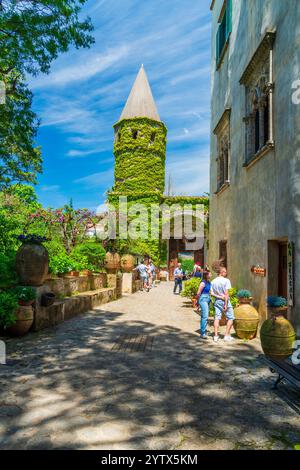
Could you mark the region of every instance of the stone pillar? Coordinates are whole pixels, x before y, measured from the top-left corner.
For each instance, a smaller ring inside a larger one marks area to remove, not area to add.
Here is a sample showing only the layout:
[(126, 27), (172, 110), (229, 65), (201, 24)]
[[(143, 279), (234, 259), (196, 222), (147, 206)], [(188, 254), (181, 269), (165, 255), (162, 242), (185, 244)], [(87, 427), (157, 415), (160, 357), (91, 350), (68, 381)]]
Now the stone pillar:
[(122, 294), (132, 294), (134, 291), (133, 281), (133, 277), (132, 273), (123, 273), (122, 286)]
[(110, 287), (115, 288), (116, 292), (116, 297), (117, 299), (121, 297), (122, 297), (122, 274), (118, 274), (107, 274), (107, 287)]

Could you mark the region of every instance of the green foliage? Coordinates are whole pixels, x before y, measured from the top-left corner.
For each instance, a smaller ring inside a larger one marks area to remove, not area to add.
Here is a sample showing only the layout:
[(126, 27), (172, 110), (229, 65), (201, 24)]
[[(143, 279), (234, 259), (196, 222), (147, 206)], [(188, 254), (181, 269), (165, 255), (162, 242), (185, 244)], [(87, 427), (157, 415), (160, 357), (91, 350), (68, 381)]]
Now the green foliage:
[(71, 255), (74, 259), (82, 260), (83, 256), (87, 261), (88, 267), (83, 269), (89, 269), (93, 271), (97, 271), (102, 269), (104, 265), (104, 260), (106, 252), (101, 243), (92, 240), (90, 241), (86, 241), (79, 245), (74, 248)]
[(63, 253), (58, 255), (54, 255), (50, 260), (49, 265), (49, 271), (53, 274), (61, 274), (68, 273), (72, 271), (81, 271), (85, 269), (91, 269), (87, 257), (79, 254), (69, 255)]
[(57, 239), (53, 239), (44, 243), (43, 244), (47, 250), (49, 254), (49, 257), (50, 259), (54, 257), (54, 256), (65, 255), (66, 255), (66, 251), (61, 241)]
[(73, 270), (73, 264), (69, 256), (65, 254), (59, 254), (61, 255), (56, 255), (51, 258), (49, 264), (49, 271), (54, 274), (57, 274), (68, 273)]
[(233, 309), (234, 308), (239, 304), (239, 298), (237, 296), (237, 289), (235, 288), (231, 288), (229, 291), (229, 295), (230, 301), (232, 305)]
[(17, 280), (15, 268), (15, 252), (11, 252), (1, 253), (0, 251), (0, 289), (6, 288), (9, 287), (17, 282)]
[(248, 299), (252, 297), (252, 295), (250, 291), (245, 289), (241, 289), (237, 292), (236, 296), (240, 299), (241, 298), (246, 298)]
[(181, 296), (186, 297), (191, 299), (196, 296), (201, 282), (201, 279), (199, 278), (193, 278), (184, 282), (184, 286)]
[(183, 271), (191, 273), (193, 271), (194, 265), (194, 261), (189, 259), (182, 259), (184, 260), (179, 259), (180, 263), (181, 261), (182, 269)]
[(165, 182), (166, 129), (164, 124), (147, 118), (137, 118), (133, 119), (125, 119), (118, 123), (114, 149), (115, 159), (115, 185), (112, 191), (119, 191), (124, 193), (138, 191), (150, 191), (163, 193)]
[(36, 299), (36, 292), (33, 288), (29, 287), (25, 287), (17, 286), (13, 291), (16, 296), (17, 296), (18, 300), (28, 302)]
[(36, 182), (36, 173), (41, 172), (41, 151), (35, 144), (35, 139), (39, 123), (36, 115), (32, 110), (32, 94), (29, 90), (26, 83), (28, 75), (36, 75), (40, 72), (45, 73), (49, 72), (51, 62), (58, 57), (59, 53), (67, 51), (70, 46), (81, 47), (87, 47), (94, 41), (89, 33), (92, 29), (90, 19), (80, 20), (79, 15), (82, 6), (86, 0), (41, 0), (11, 1), (0, 1), (0, 80), (4, 82), (6, 87), (6, 102), (1, 107), (0, 132), (0, 188), (18, 182)]
[(0, 294), (0, 327), (6, 328), (14, 324), (16, 320), (16, 312), (19, 306), (17, 296), (13, 292), (3, 291)]
[(286, 307), (287, 305), (287, 299), (286, 299), (282, 297), (273, 296), (269, 296), (267, 299), (267, 301), (268, 307), (275, 308), (279, 308)]

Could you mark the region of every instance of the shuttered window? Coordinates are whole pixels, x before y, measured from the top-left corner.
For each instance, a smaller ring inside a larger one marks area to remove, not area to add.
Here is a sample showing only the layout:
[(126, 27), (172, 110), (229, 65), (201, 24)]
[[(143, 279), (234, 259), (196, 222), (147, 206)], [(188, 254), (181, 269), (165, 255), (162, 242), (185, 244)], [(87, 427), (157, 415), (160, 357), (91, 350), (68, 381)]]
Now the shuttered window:
[(226, 46), (232, 29), (232, 0), (226, 0), (225, 6), (224, 10), (223, 15), (220, 20), (216, 38), (216, 54), (217, 66), (219, 66)]

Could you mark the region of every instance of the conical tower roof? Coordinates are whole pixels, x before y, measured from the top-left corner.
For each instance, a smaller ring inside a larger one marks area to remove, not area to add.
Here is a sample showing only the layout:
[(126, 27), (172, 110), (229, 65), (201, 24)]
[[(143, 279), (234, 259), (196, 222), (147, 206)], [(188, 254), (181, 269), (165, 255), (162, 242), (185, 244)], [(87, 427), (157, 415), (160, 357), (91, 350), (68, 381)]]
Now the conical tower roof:
[(147, 117), (154, 120), (161, 122), (156, 106), (151, 90), (147, 76), (143, 64), (140, 69), (131, 91), (127, 101), (120, 118), (120, 121), (124, 119), (130, 119), (138, 117)]

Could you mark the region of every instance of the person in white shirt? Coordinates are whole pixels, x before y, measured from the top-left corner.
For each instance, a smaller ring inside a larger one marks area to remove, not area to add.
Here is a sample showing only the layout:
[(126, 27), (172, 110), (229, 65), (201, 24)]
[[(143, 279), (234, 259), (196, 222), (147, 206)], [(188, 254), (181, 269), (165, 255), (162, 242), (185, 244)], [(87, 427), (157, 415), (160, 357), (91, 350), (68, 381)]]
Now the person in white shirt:
[(211, 295), (216, 298), (214, 306), (215, 311), (214, 330), (214, 341), (218, 343), (219, 337), (218, 331), (219, 329), (219, 323), (222, 317), (224, 311), (227, 319), (226, 333), (225, 331), (224, 341), (232, 341), (233, 339), (230, 333), (231, 329), (233, 325), (234, 317), (234, 313), (233, 308), (230, 302), (229, 293), (229, 289), (231, 289), (231, 283), (227, 276), (227, 270), (225, 267), (221, 267), (219, 271), (218, 277), (213, 280), (211, 284)]
[(174, 271), (174, 286), (173, 293), (176, 294), (177, 289), (177, 285), (179, 288), (179, 295), (182, 291), (182, 288), (183, 272), (181, 268), (181, 263), (178, 263), (178, 264)]

